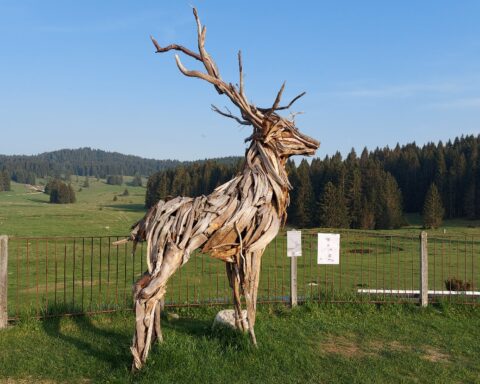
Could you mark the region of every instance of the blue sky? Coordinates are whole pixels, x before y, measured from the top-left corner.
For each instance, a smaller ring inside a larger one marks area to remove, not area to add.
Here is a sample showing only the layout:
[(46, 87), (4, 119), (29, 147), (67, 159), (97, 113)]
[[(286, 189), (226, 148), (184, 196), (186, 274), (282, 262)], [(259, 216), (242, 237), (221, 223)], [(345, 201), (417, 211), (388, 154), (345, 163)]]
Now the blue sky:
[[(285, 101), (306, 90), (306, 95), (292, 106), (292, 112), (305, 112), (296, 118), (298, 128), (322, 142), (318, 157), (340, 151), (344, 155), (353, 147), (359, 152), (366, 146), (371, 149), (416, 141), (418, 145), (480, 132), (480, 1), (280, 1), (148, 0), (138, 1), (0, 0), (0, 154), (33, 154), (63, 148), (90, 147), (160, 159), (170, 158), (189, 160), (243, 154), (245, 146), (243, 140), (251, 130), (212, 112), (209, 105), (230, 106), (229, 100), (216, 94), (212, 86), (197, 79), (186, 78), (178, 72), (172, 54), (155, 54), (149, 38), (152, 33), (162, 46), (174, 42), (196, 49), (196, 28), (190, 5), (195, 5), (207, 30), (206, 47), (216, 62), (225, 81), (238, 82), (236, 55), (239, 48), (243, 52), (246, 94), (257, 105), (270, 106), (281, 84), (286, 79)], [(185, 57), (183, 63), (190, 68), (199, 68), (197, 63)]]

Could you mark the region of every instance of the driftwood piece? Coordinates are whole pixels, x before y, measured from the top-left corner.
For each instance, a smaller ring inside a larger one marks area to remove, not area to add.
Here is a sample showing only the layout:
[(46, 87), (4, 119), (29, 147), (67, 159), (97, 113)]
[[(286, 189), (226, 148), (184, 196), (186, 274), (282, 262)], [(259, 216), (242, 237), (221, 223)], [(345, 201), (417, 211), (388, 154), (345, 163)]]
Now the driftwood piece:
[[(132, 369), (140, 369), (146, 360), (153, 340), (163, 340), (160, 324), (160, 304), (166, 292), (168, 279), (189, 259), (191, 253), (198, 248), (225, 262), (228, 279), (232, 289), (236, 328), (250, 333), (252, 342), (256, 345), (254, 328), (256, 316), (256, 304), (262, 254), (266, 246), (277, 234), (286, 217), (290, 186), (285, 166), (287, 159), (293, 155), (313, 155), (319, 145), (317, 141), (299, 132), (293, 120), (280, 116), (277, 111), (288, 109), (303, 93), (297, 96), (286, 106), (280, 106), (281, 98), (285, 88), (283, 84), (270, 108), (259, 108), (249, 102), (244, 93), (243, 68), (240, 51), (238, 57), (240, 81), (238, 86), (223, 80), (215, 63), (205, 48), (206, 27), (202, 26), (195, 8), (194, 15), (197, 26), (198, 53), (177, 44), (162, 47), (152, 38), (157, 54), (175, 50), (202, 63), (206, 72), (186, 69), (177, 54), (175, 58), (179, 70), (186, 76), (199, 78), (212, 84), (219, 94), (225, 94), (239, 110), (241, 117), (234, 116), (227, 108), (225, 112), (213, 106), (213, 110), (244, 125), (252, 125), (253, 133), (245, 142), (251, 142), (246, 154), (246, 161), (241, 173), (228, 182), (218, 187), (209, 196), (189, 197), (177, 197), (168, 201), (160, 200), (132, 229), (130, 240), (136, 242), (147, 241), (147, 262), (148, 270), (135, 285), (134, 293), (136, 328), (131, 349), (133, 357)], [(242, 314), (242, 295), (248, 311), (246, 319)]]

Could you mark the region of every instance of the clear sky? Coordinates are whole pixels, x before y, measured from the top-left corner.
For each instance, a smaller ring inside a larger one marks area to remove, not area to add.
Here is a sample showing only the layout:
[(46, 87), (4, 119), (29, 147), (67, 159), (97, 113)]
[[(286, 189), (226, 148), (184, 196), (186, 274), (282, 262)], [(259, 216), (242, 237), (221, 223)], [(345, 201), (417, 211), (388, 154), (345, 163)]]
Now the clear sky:
[[(153, 34), (162, 46), (174, 42), (196, 49), (196, 27), (190, 5), (197, 6), (202, 22), (208, 27), (206, 47), (217, 63), (224, 80), (234, 82), (238, 79), (236, 53), (241, 48), (244, 60), (246, 95), (257, 105), (270, 106), (282, 82), (286, 80), (285, 102), (304, 90), (308, 93), (293, 106), (292, 111), (304, 111), (296, 119), (298, 128), (322, 142), (318, 156), (340, 152), (345, 155), (353, 146), (359, 153), (365, 145), (370, 149), (415, 141), (418, 145), (480, 132), (480, 1), (407, 0), (403, 1), (283, 1), (145, 0), (139, 1), (101, 0), (0, 0), (0, 154), (33, 154), (64, 148), (90, 147), (153, 158), (189, 160), (243, 154), (245, 146), (242, 140), (250, 134), (250, 127), (240, 127), (233, 121), (210, 111), (210, 104), (230, 106), (228, 98), (217, 95), (212, 86), (197, 79), (185, 78), (176, 67), (172, 53), (155, 54), (148, 35)], [(186, 58), (182, 61), (189, 68), (199, 68), (198, 63)]]

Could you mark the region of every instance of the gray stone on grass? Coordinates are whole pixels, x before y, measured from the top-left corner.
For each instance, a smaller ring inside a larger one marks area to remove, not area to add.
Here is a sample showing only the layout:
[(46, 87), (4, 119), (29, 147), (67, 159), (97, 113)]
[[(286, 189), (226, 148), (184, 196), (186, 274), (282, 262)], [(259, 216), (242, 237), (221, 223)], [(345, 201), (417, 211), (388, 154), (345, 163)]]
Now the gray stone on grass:
[[(235, 323), (235, 311), (232, 309), (227, 309), (218, 312), (214, 320), (212, 327), (214, 328), (217, 326), (224, 326), (229, 327), (233, 329), (237, 329)], [(243, 309), (242, 314), (242, 316), (246, 319), (247, 315), (247, 311)]]

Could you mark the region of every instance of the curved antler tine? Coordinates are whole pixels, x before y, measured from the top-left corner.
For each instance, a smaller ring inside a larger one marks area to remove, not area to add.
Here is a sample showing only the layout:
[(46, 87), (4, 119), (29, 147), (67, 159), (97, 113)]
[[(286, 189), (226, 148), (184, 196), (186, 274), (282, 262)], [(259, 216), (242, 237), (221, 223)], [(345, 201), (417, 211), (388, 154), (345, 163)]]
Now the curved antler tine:
[[(257, 108), (248, 101), (244, 93), (243, 69), (242, 64), (241, 52), (239, 52), (238, 57), (240, 77), (240, 85), (236, 87), (230, 83), (226, 83), (221, 77), (216, 64), (205, 49), (206, 26), (202, 25), (196, 8), (193, 8), (193, 12), (197, 26), (197, 33), (199, 53), (194, 52), (180, 45), (172, 44), (166, 47), (161, 47), (155, 39), (151, 37), (152, 41), (158, 53), (173, 50), (179, 51), (202, 62), (207, 73), (196, 70), (188, 70), (182, 63), (178, 55), (175, 55), (176, 64), (180, 71), (186, 76), (200, 78), (212, 84), (218, 93), (227, 95), (234, 105), (240, 109), (242, 119), (240, 118), (234, 118), (241, 124), (248, 122), (255, 127), (256, 130), (262, 130), (262, 122), (264, 119), (264, 113), (271, 110), (263, 111)], [(273, 105), (277, 107), (279, 102), (282, 91), (282, 89), (277, 96), (278, 101)], [(220, 113), (227, 117), (232, 117), (230, 111)]]
[(220, 80), (205, 73), (199, 71), (193, 70), (189, 70), (182, 64), (180, 59), (178, 55), (175, 55), (175, 58), (177, 66), (182, 73), (186, 76), (191, 77), (196, 77), (204, 80), (211, 83), (217, 87), (222, 85)]
[(288, 105), (276, 108), (277, 112), (279, 110), (282, 110), (289, 109), (293, 103), (297, 101), (300, 98), (306, 94), (305, 90), (304, 92), (303, 92), (292, 99)]
[(199, 61), (202, 61), (201, 56), (185, 47), (177, 44), (170, 44), (169, 46), (165, 47), (161, 47), (157, 41), (153, 36), (150, 36), (151, 40), (154, 45), (156, 49), (156, 53), (160, 53), (169, 51), (171, 50), (175, 50), (180, 51), (189, 56)]
[[(276, 111), (288, 109), (300, 98), (306, 94), (306, 92), (302, 92), (302, 93), (293, 98), (288, 105), (280, 107), (274, 108), (276, 109), (272, 111)], [(273, 107), (271, 108), (256, 108), (260, 111), (266, 113), (270, 112), (271, 113)]]
[(278, 109), (279, 104), (281, 100), (282, 95), (285, 88), (286, 82), (284, 82), (281, 87), (277, 95), (273, 105), (267, 113), (267, 114), (271, 114), (272, 113), (276, 110)]
[(225, 112), (219, 109), (219, 108), (212, 104), (211, 107), (213, 111), (218, 113), (223, 116), (231, 118), (238, 122), (239, 124), (244, 125), (251, 125), (253, 124), (249, 121), (243, 120), (236, 116), (232, 114), (228, 108), (226, 106), (225, 108), (227, 112)]
[(202, 28), (201, 23), (199, 18), (197, 9), (194, 7), (192, 7), (192, 9), (197, 25), (198, 35), (200, 36)]
[(161, 47), (156, 40), (151, 34), (150, 37), (150, 38), (152, 42), (156, 49), (156, 52), (160, 52), (162, 48)]
[(244, 89), (243, 70), (242, 59), (241, 50), (239, 50), (238, 53), (238, 57), (239, 75), (239, 91), (241, 96), (244, 97)]
[[(219, 71), (215, 63), (205, 49), (206, 30), (206, 26), (202, 26), (200, 19), (197, 12), (196, 8), (192, 8), (197, 25), (198, 45), (200, 56), (206, 70), (209, 75), (220, 79)], [(215, 87), (219, 95), (224, 93), (219, 87)]]

